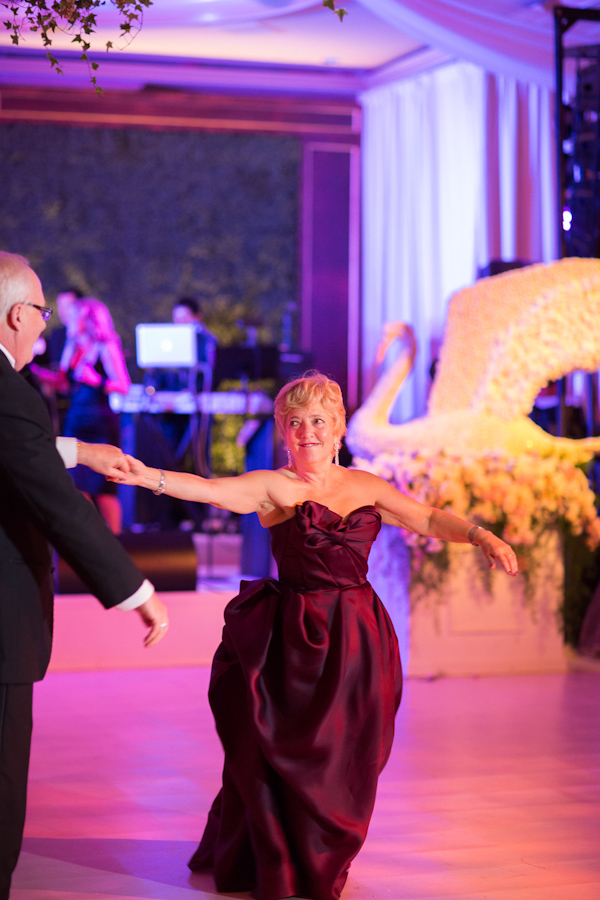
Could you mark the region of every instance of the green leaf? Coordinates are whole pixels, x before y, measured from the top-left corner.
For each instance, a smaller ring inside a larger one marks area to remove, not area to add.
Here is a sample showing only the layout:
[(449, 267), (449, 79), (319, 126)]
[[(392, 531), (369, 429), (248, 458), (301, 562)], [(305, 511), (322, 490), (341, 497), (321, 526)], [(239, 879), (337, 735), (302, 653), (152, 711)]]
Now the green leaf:
[[(71, 36), (72, 42), (79, 44), (84, 54), (91, 49), (91, 43), (85, 38), (96, 33), (97, 25), (97, 11), (106, 4), (108, 0), (21, 0), (0, 0), (0, 5), (12, 13), (14, 21), (1, 21), (9, 35), (12, 43), (18, 46), (22, 38), (21, 27), (37, 34), (44, 47), (51, 47), (56, 29)], [(153, 0), (109, 0), (117, 9), (123, 21), (119, 23), (119, 38), (125, 38), (128, 44), (142, 27), (143, 11), (152, 6)], [(53, 56), (50, 62), (52, 67), (61, 72)], [(114, 47), (113, 41), (107, 41), (106, 46), (107, 52)], [(98, 64), (93, 64), (92, 72), (98, 68)], [(86, 54), (83, 58), (91, 66)]]
[(336, 8), (335, 4), (335, 0), (323, 0), (323, 6), (331, 9), (334, 13), (339, 19), (341, 21), (343, 20), (344, 16), (348, 15), (347, 10), (343, 8)]
[(51, 68), (55, 68), (57, 74), (63, 74), (63, 69), (59, 65), (58, 60), (47, 50), (47, 56), (50, 62)]

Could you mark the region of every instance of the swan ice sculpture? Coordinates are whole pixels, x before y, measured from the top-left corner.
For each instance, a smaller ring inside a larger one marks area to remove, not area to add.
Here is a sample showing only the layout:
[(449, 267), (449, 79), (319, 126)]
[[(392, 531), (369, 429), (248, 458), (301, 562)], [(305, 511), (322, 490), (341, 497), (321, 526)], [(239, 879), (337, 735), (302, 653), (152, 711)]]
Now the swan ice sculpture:
[(383, 374), (362, 406), (349, 421), (347, 443), (358, 464), (366, 466), (381, 455), (402, 457), (417, 452), (442, 453), (460, 456), (479, 456), (497, 452), (514, 458), (526, 453), (553, 456), (577, 464), (589, 461), (600, 449), (600, 437), (576, 440), (553, 437), (534, 424), (528, 417), (539, 391), (548, 383), (576, 369), (592, 371), (600, 368), (600, 259), (567, 258), (554, 263), (535, 265), (481, 280), (474, 285), (460, 290), (451, 298), (443, 345), (426, 416), (401, 424), (390, 424), (389, 418), (393, 403), (414, 363), (416, 347), (412, 328), (400, 322), (387, 324), (376, 361), (381, 362), (392, 341), (402, 339), (403, 351), (393, 366)]

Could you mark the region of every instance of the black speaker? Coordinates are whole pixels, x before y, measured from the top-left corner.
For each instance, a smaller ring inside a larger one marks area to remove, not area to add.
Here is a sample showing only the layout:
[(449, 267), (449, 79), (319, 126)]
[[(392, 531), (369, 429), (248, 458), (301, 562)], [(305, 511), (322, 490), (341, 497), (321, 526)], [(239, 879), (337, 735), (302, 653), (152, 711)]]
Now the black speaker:
[[(157, 591), (195, 591), (197, 582), (197, 556), (191, 533), (178, 531), (157, 531), (137, 534), (125, 533), (119, 536), (119, 540), (134, 562), (145, 576), (152, 582)], [(71, 568), (63, 559), (59, 559), (56, 571), (57, 577), (55, 586), (57, 593), (67, 594), (74, 593), (87, 593), (88, 589)]]

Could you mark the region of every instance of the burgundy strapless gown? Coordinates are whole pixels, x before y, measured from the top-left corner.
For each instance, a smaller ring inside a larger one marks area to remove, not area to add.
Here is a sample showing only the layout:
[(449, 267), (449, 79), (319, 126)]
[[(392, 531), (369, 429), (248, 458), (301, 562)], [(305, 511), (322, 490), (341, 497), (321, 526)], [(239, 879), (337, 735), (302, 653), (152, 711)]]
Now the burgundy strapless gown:
[(366, 579), (368, 554), (382, 522), (376, 508), (365, 505), (344, 519), (317, 502), (309, 501), (296, 508), (296, 516), (271, 528), (272, 549), (281, 577), (242, 584), (242, 592), (227, 605), (222, 642), (213, 661), (209, 698), (225, 753), (223, 786), (211, 809), (203, 838), (189, 865), (193, 871), (212, 867), (219, 892), (253, 891), (262, 900), (299, 896), (319, 900), (338, 900), (351, 862), (364, 842), (375, 799), (378, 776), (388, 758), (393, 738), (395, 713), (400, 700), (402, 677), (397, 640), (389, 616)]

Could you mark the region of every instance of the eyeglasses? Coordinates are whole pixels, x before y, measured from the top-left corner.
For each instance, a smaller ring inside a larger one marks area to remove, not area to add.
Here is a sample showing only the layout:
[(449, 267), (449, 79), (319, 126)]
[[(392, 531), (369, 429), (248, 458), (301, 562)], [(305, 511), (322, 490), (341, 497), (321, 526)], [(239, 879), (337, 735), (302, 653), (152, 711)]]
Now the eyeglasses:
[(27, 305), (35, 308), (40, 311), (40, 313), (44, 321), (48, 321), (53, 313), (53, 307), (43, 307), (39, 305), (27, 302), (24, 302), (23, 305)]

